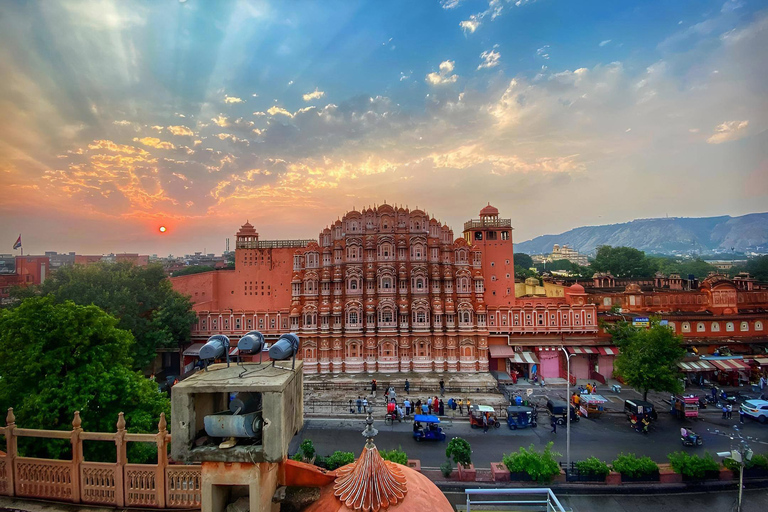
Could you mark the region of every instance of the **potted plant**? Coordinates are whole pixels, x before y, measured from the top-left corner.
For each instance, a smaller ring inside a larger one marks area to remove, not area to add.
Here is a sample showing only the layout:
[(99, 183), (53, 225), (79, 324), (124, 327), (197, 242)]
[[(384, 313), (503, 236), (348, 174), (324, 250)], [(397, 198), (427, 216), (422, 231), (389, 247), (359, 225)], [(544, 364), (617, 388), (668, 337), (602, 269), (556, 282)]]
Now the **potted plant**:
[(610, 472), (610, 468), (608, 464), (593, 456), (585, 460), (576, 462), (573, 468), (568, 468), (567, 481), (591, 482), (604, 482), (607, 476)]
[(292, 458), (293, 460), (307, 463), (314, 464), (316, 457), (316, 452), (313, 443), (310, 439), (306, 439), (301, 442), (299, 449), (296, 454)]
[(532, 443), (528, 449), (520, 447), (518, 451), (503, 456), (503, 462), (510, 471), (510, 478), (513, 480), (524, 480), (535, 481), (539, 483), (548, 483), (556, 476), (560, 474), (560, 468), (558, 462), (554, 459), (561, 454), (552, 451), (553, 442), (549, 442), (542, 452), (538, 452)]
[(450, 478), (453, 471), (452, 463), (450, 459), (447, 459), (444, 463), (440, 465), (440, 470), (442, 475), (446, 478)]
[(659, 468), (657, 464), (647, 456), (642, 457), (638, 457), (633, 453), (626, 454), (621, 453), (612, 463), (613, 470), (621, 474), (621, 482), (646, 482), (659, 481)]
[(682, 450), (668, 455), (670, 465), (675, 472), (681, 474), (683, 481), (698, 482), (708, 479), (719, 479), (720, 467), (718, 463), (714, 460), (711, 454), (705, 453), (703, 457), (696, 455), (690, 455)]
[(459, 479), (463, 481), (471, 481), (475, 480), (476, 474), (475, 468), (471, 461), (471, 448), (469, 443), (462, 438), (454, 437), (449, 443), (446, 449), (446, 455), (450, 460), (451, 456), (458, 467)]

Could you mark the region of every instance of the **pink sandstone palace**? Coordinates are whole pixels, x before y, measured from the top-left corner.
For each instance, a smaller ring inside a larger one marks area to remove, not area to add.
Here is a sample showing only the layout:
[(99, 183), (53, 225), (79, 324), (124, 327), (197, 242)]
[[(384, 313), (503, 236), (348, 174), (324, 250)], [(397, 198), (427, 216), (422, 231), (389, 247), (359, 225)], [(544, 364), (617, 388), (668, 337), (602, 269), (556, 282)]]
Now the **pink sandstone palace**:
[[(302, 337), (301, 356), (305, 373), (416, 372), (518, 372), (524, 375), (535, 369), (543, 378), (565, 377), (565, 358), (559, 346), (571, 353), (571, 376), (579, 378), (611, 377), (616, 349), (603, 328), (598, 328), (598, 315), (610, 322), (612, 308), (639, 315), (659, 314), (692, 345), (706, 346), (709, 352), (734, 337), (746, 344), (766, 341), (763, 330), (768, 291), (748, 278), (731, 280), (715, 275), (702, 283), (686, 281), (675, 275), (631, 282), (600, 273), (583, 282), (515, 282), (511, 219), (500, 218), (497, 208), (489, 205), (481, 209), (479, 218), (464, 222), (463, 237), (455, 238), (452, 230), (424, 212), (385, 204), (360, 211), (351, 211), (320, 232), (318, 240), (261, 240), (254, 227), (246, 222), (236, 234), (235, 270), (221, 270), (172, 278), (174, 288), (192, 298), (198, 321), (191, 334), (197, 346), (213, 334), (226, 334), (233, 342), (250, 330), (260, 330), (269, 340), (292, 330)], [(195, 349), (185, 352), (184, 365), (191, 369)], [(725, 324), (722, 334), (717, 324)]]

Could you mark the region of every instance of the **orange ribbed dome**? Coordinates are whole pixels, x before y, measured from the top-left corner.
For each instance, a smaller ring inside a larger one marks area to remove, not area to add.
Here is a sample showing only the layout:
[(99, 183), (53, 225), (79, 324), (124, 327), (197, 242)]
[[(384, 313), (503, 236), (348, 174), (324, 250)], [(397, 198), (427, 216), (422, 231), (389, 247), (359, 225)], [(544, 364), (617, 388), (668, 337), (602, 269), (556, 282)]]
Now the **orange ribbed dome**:
[(499, 212), (498, 209), (492, 206), (488, 203), (487, 207), (482, 208), (480, 212), (480, 216), (498, 216)]

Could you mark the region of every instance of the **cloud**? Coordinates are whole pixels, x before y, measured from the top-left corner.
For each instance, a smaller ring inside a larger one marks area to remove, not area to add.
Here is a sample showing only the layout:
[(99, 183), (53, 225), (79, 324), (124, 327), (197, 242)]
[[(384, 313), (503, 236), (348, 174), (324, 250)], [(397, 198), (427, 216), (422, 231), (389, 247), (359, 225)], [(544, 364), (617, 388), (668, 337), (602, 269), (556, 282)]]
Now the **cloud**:
[(458, 75), (452, 74), (454, 67), (454, 61), (446, 60), (439, 64), (439, 72), (433, 72), (426, 75), (426, 81), (433, 85), (437, 85), (449, 83), (454, 83), (458, 80)]
[[(494, 67), (498, 65), (500, 61), (500, 53), (494, 49), (489, 51), (485, 51), (481, 53), (480, 57), (484, 61), (476, 68), (479, 70), (485, 68), (490, 68)], [(493, 47), (496, 48), (497, 45)]]
[(441, 7), (444, 9), (448, 10), (453, 9), (459, 6), (459, 5), (462, 0), (440, 0)]
[(706, 140), (710, 144), (720, 144), (724, 142), (739, 140), (747, 135), (746, 130), (749, 124), (748, 119), (743, 121), (726, 121), (716, 127), (713, 135)]
[(117, 121), (113, 121), (113, 124), (121, 126), (131, 126), (132, 124), (132, 122), (127, 120), (115, 120)]
[(150, 128), (158, 132), (162, 132), (164, 129), (164, 127), (163, 126), (155, 125)]
[(134, 138), (133, 141), (138, 142), (146, 146), (162, 149), (175, 149), (175, 147), (172, 143), (165, 141), (152, 137), (145, 137), (143, 138)]
[(281, 107), (277, 106), (272, 106), (271, 108), (267, 110), (267, 113), (272, 116), (279, 115), (287, 116), (292, 118), (295, 115)]
[(224, 116), (220, 114), (215, 118), (210, 119), (218, 126), (223, 128), (229, 126), (229, 119), (225, 116)]
[(400, 75), (399, 81), (403, 81), (408, 80), (411, 76), (413, 72), (411, 70), (406, 76), (405, 72), (401, 72)]
[(314, 99), (318, 99), (324, 97), (326, 92), (320, 91), (317, 87), (314, 91), (303, 95), (303, 100), (308, 102)]
[(168, 126), (167, 128), (170, 133), (177, 136), (190, 136), (190, 137), (194, 136), (194, 132), (189, 128), (185, 126), (181, 125), (177, 125), (173, 126)]
[(603, 47), (609, 44), (613, 40), (609, 39), (608, 40), (604, 40), (599, 43), (599, 47)]
[(236, 97), (225, 95), (224, 103), (229, 104), (233, 104), (242, 103), (246, 101), (238, 97)]
[(550, 58), (549, 51), (550, 45), (545, 45), (536, 50), (536, 55), (543, 58), (543, 59), (547, 60)]
[(481, 23), (473, 14), (470, 19), (461, 21), (459, 25), (465, 33), (469, 32), (470, 33), (474, 33), (479, 27)]

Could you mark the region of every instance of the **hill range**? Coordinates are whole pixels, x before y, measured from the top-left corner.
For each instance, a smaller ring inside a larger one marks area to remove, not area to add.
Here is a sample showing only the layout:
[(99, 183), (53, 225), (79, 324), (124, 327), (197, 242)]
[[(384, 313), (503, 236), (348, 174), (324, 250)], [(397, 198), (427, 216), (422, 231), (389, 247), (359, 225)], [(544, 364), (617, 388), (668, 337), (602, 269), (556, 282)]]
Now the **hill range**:
[(579, 227), (557, 235), (543, 235), (527, 241), (515, 244), (515, 251), (530, 254), (547, 254), (551, 252), (554, 244), (566, 244), (584, 254), (594, 253), (597, 247), (602, 245), (635, 247), (648, 253), (668, 254), (679, 253), (694, 253), (768, 252), (768, 213), (754, 213), (737, 217), (725, 216), (697, 218), (683, 218), (679, 217), (640, 219), (618, 224)]

